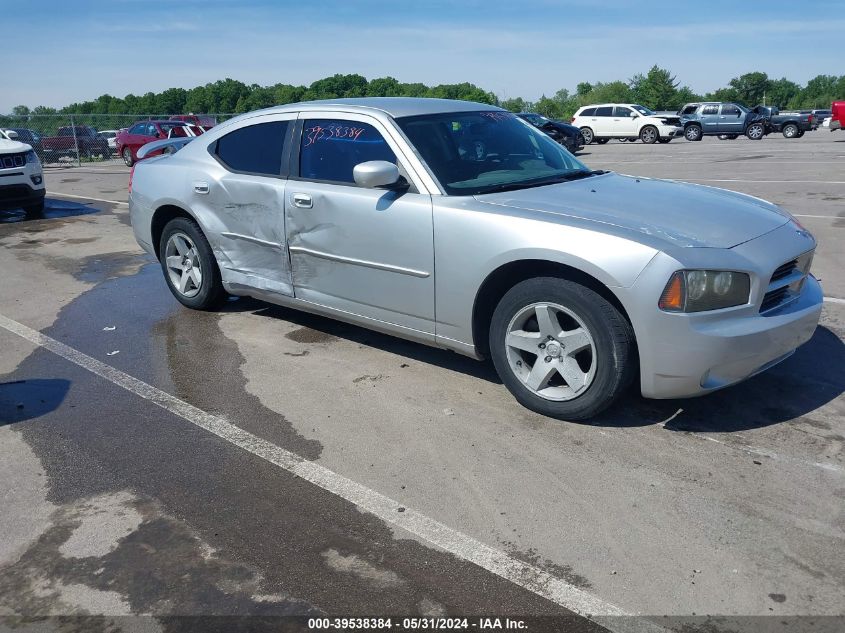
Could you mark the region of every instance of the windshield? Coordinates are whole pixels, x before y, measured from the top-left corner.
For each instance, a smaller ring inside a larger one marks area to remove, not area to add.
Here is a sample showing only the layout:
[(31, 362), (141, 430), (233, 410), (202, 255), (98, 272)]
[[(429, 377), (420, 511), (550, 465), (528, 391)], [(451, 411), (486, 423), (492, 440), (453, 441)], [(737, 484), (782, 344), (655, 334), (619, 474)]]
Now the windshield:
[(564, 148), (549, 137), (512, 113), (501, 111), (475, 111), (471, 112), (447, 113), (398, 118), (397, 122), (448, 195), (473, 195), (497, 191), (542, 185), (572, 177), (581, 177), (593, 173)]
[(632, 105), (631, 107), (635, 110), (641, 114), (645, 116), (651, 116), (656, 114), (656, 112), (644, 106), (638, 105)]

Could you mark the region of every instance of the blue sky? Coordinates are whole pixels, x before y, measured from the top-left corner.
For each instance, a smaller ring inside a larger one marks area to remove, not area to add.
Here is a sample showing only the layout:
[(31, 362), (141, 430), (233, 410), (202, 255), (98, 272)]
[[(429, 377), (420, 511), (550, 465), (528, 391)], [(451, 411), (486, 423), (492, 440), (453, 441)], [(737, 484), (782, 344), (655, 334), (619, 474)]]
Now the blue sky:
[(59, 106), (108, 93), (119, 97), (178, 86), (187, 88), (226, 77), (263, 85), (277, 83), (307, 84), (330, 74), (358, 72), (369, 78), (390, 75), (402, 81), (432, 84), (470, 81), (505, 98), (517, 96), (533, 99), (582, 82), (626, 79), (656, 64), (670, 69), (681, 82), (702, 93), (723, 86), (734, 76), (757, 69), (802, 83), (818, 74), (843, 74), (842, 45), (845, 22), (841, 1), (801, 2), (797, 0), (709, 0), (701, 3), (624, 1), (486, 0), (308, 0), (297, 2), (258, 0), (75, 0), (0, 0), (5, 58), (0, 83), (0, 113), (18, 104)]

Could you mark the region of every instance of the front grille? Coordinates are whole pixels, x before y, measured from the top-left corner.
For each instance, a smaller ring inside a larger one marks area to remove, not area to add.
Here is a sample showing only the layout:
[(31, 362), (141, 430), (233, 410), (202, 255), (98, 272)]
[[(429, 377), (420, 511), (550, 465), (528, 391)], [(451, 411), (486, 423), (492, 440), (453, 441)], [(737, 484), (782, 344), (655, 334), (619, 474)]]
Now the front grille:
[(771, 278), (771, 282), (779, 280), (789, 276), (797, 269), (798, 265), (798, 259), (796, 258), (778, 267), (773, 273)]
[(774, 308), (782, 304), (789, 298), (790, 294), (789, 288), (787, 285), (766, 293), (760, 308), (760, 312), (765, 312)]
[(26, 160), (25, 154), (22, 153), (18, 154), (10, 154), (0, 155), (0, 168), (6, 169), (25, 166)]
[(0, 187), (0, 200), (15, 200), (28, 197), (31, 193), (30, 188), (25, 185), (9, 185)]

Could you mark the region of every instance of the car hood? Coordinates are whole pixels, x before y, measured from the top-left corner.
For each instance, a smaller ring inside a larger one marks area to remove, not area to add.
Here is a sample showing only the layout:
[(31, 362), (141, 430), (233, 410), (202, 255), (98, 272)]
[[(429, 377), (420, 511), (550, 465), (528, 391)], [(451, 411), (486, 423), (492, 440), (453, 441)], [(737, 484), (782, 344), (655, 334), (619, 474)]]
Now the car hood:
[(515, 191), (475, 196), (479, 202), (553, 214), (611, 225), (670, 242), (675, 246), (690, 247), (731, 248), (778, 228), (793, 218), (775, 205), (747, 195), (720, 189), (676, 181), (642, 178), (609, 173), (569, 182)]
[(28, 151), (32, 149), (30, 145), (17, 141), (0, 138), (0, 153), (18, 153)]

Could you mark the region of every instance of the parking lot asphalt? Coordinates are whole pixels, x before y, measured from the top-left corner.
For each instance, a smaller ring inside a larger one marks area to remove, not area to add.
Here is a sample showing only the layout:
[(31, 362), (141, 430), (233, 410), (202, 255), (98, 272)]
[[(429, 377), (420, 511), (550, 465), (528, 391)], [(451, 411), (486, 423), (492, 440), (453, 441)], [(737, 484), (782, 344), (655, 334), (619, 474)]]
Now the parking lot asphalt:
[[(500, 383), (490, 365), (351, 326), (246, 299), (232, 300), (218, 313), (193, 312), (180, 307), (167, 291), (160, 269), (134, 242), (125, 205), (128, 168), (113, 164), (47, 170), (48, 203), (44, 218), (24, 221), (14, 213), (0, 213), (0, 314), (11, 327), (0, 327), (0, 477), (0, 614), (383, 614), (559, 615), (571, 630), (594, 630), (596, 625), (573, 614), (720, 615), (842, 615), (845, 590), (845, 396), (845, 255), (845, 136), (816, 131), (800, 139), (674, 141), (668, 145), (618, 143), (589, 146), (579, 155), (588, 166), (646, 177), (672, 178), (733, 189), (780, 203), (816, 235), (819, 245), (813, 268), (828, 297), (817, 333), (792, 359), (740, 385), (693, 401), (647, 401), (633, 393), (591, 424), (562, 423), (522, 409)], [(378, 515), (346, 493), (304, 478), (222, 435), (207, 431), (178, 402), (211, 416), (219, 428), (241, 430), (320, 469), (322, 475), (395, 502), (418, 523)], [(425, 536), (419, 521), (445, 526), (442, 543)], [(133, 391), (120, 382), (126, 374), (147, 386)], [(176, 403), (168, 410), (150, 394), (165, 393)], [(69, 346), (64, 356), (49, 350), (49, 339)], [(97, 361), (122, 373), (98, 376)], [(26, 340), (20, 333), (35, 330), (51, 338)]]

